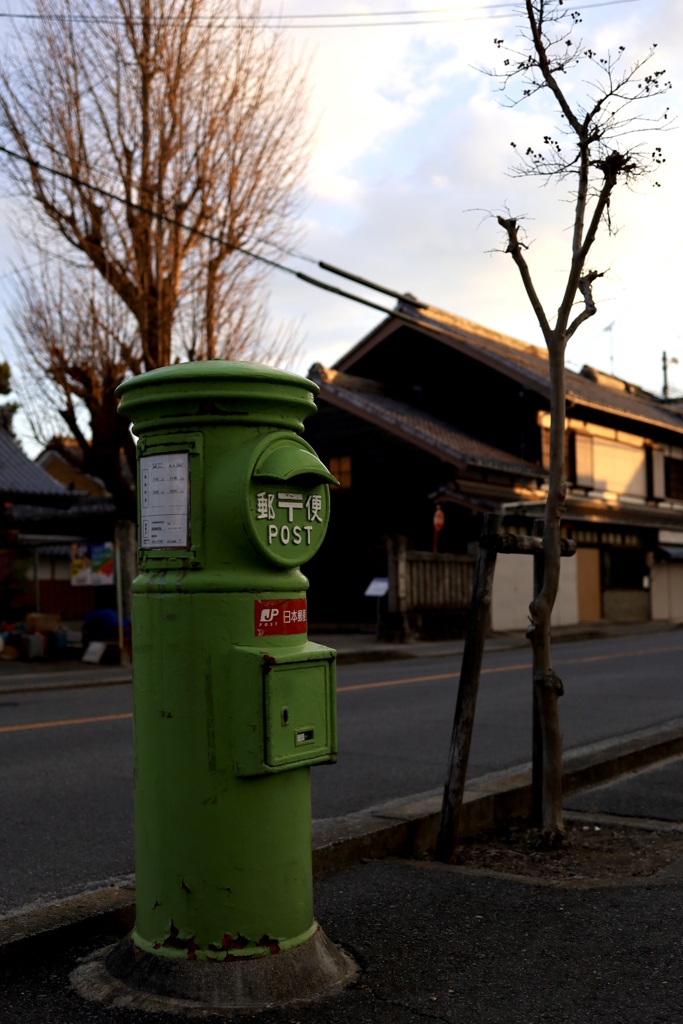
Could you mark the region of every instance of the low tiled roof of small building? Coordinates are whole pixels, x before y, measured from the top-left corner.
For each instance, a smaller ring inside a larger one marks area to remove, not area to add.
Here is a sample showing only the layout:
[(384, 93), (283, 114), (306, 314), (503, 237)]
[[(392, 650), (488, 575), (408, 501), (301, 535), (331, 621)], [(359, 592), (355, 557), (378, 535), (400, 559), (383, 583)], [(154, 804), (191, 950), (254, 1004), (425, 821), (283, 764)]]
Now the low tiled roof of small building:
[(110, 498), (95, 498), (68, 491), (70, 502), (68, 507), (61, 507), (56, 509), (47, 505), (43, 506), (35, 503), (14, 503), (10, 512), (11, 518), (18, 520), (39, 520), (48, 519), (54, 521), (65, 521), (86, 517), (101, 517), (115, 515), (116, 507)]
[(471, 436), (425, 412), (417, 409), (384, 393), (380, 386), (361, 378), (325, 368), (317, 364), (310, 370), (310, 377), (321, 387), (321, 396), (330, 403), (346, 410), (429, 452), (436, 457), (450, 464), (474, 466), (541, 480), (546, 475), (540, 467), (525, 461)]
[(39, 498), (41, 503), (52, 504), (56, 502), (60, 504), (68, 504), (72, 499), (71, 493), (27, 457), (7, 430), (0, 427), (0, 499), (9, 502), (29, 502)]
[[(417, 330), (436, 335), (446, 344), (488, 365), (549, 399), (550, 394), (548, 354), (546, 350), (513, 338), (433, 306), (416, 307), (402, 300), (397, 307), (398, 316), (388, 318), (342, 357), (335, 367), (351, 373), (357, 359), (385, 337), (388, 330), (406, 327), (406, 320), (399, 317), (406, 316)], [(585, 366), (580, 374), (566, 369), (566, 386), (567, 400), (579, 406), (606, 411), (626, 418), (683, 434), (683, 418), (670, 404), (635, 385)]]

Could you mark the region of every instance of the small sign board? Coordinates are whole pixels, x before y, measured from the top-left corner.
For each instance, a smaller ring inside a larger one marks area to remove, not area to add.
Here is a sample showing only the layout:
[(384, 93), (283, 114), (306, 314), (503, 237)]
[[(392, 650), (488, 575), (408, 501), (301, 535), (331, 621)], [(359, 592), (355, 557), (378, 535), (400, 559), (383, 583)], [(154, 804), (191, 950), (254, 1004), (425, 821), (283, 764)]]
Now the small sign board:
[(374, 597), (379, 598), (385, 596), (389, 590), (389, 582), (387, 577), (374, 577), (364, 592), (364, 596), (369, 597)]
[(189, 547), (188, 526), (189, 492), (189, 456), (187, 452), (180, 452), (140, 457), (140, 478), (141, 548), (185, 548)]
[(70, 584), (75, 587), (86, 586), (105, 586), (114, 584), (114, 546), (112, 542), (83, 544), (76, 542), (71, 544), (70, 551)]

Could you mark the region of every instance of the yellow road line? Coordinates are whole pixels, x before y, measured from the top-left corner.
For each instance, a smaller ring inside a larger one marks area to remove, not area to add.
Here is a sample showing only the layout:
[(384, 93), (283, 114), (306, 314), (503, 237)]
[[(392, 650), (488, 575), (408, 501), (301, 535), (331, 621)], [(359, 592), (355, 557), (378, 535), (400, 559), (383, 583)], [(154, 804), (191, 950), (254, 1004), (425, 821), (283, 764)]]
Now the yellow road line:
[(447, 679), (456, 677), (460, 674), (456, 672), (442, 673), (444, 674), (421, 676), (367, 683), (342, 686), (337, 688), (337, 692), (345, 692), (400, 685), (419, 682)]
[[(132, 712), (118, 714), (6, 726), (0, 726), (0, 733), (4, 733), (72, 725), (85, 724), (128, 719), (132, 718)], [(389, 687), (424, 682), (437, 681), (458, 678), (459, 672), (443, 673), (347, 685), (338, 687), (339, 693)], [(683, 651), (683, 645), (670, 647), (588, 656), (560, 661), (557, 666), (619, 659), (640, 656), (650, 656), (654, 654)], [(493, 674), (531, 668), (531, 661), (500, 666), (483, 668), (481, 674)]]
[(662, 653), (683, 651), (683, 644), (669, 647), (650, 649), (600, 655), (595, 655), (572, 659), (568, 659), (557, 664), (572, 664), (586, 662), (591, 662), (607, 660), (619, 658), (627, 658), (637, 656), (644, 656)]
[[(459, 676), (459, 671), (432, 675), (427, 675), (344, 686), (338, 687), (338, 692), (346, 692), (424, 682), (456, 678)], [(669, 647), (589, 656), (563, 660), (556, 663), (558, 667), (567, 665), (610, 660), (640, 656), (648, 656), (661, 653), (683, 651), (683, 645)], [(494, 674), (513, 671), (520, 669), (530, 669), (532, 665), (531, 661), (527, 661), (503, 666), (482, 668), (481, 675)]]
[(23, 731), (35, 729), (102, 722), (126, 719), (132, 719), (132, 712), (125, 713), (65, 720), (58, 720), (46, 722), (30, 723), (0, 727), (0, 733)]

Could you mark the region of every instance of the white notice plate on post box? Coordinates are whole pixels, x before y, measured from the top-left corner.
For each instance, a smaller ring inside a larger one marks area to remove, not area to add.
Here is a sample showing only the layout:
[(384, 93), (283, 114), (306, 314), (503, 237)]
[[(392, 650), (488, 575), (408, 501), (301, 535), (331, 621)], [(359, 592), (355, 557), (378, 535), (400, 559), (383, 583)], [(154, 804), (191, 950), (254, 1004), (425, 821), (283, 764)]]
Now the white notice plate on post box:
[(140, 543), (141, 548), (188, 548), (189, 470), (189, 453), (175, 453), (144, 456), (140, 458), (140, 508), (141, 512), (140, 527), (141, 532)]

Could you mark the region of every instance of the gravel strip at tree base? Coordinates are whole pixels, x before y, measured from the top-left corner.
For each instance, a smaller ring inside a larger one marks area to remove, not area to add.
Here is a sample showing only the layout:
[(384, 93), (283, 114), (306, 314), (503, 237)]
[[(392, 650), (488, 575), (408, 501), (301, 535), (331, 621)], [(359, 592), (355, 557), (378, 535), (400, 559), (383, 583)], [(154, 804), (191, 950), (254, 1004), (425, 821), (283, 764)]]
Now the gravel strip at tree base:
[(540, 848), (539, 832), (523, 822), (515, 822), (495, 831), (464, 840), (459, 845), (456, 863), (460, 866), (515, 875), (559, 880), (611, 880), (655, 876), (683, 858), (683, 832), (664, 827), (660, 830), (636, 826), (577, 823), (568, 823), (566, 844), (560, 849), (547, 851)]

